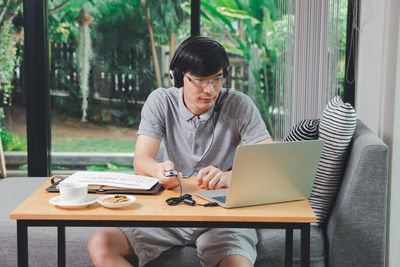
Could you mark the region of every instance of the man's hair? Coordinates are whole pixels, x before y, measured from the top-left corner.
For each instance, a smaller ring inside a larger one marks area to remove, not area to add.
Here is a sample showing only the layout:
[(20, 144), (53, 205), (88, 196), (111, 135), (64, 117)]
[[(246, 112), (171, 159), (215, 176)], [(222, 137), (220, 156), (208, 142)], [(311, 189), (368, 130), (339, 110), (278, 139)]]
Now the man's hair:
[(171, 71), (171, 78), (174, 82), (176, 87), (180, 87), (183, 86), (183, 74), (189, 72), (196, 76), (203, 77), (217, 73), (219, 70), (223, 69), (223, 74), (225, 78), (228, 72), (229, 62), (227, 54), (223, 46), (211, 38), (198, 36), (188, 38), (181, 43), (177, 49), (171, 61), (170, 69)]

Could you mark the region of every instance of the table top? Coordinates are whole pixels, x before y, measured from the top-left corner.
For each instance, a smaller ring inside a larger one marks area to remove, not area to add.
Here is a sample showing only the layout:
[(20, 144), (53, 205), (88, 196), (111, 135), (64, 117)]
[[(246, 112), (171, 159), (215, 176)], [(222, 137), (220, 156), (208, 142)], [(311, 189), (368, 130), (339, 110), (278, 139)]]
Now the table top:
[[(156, 195), (135, 195), (137, 199), (132, 205), (121, 209), (109, 209), (104, 207), (97, 203), (81, 209), (65, 209), (56, 207), (49, 203), (49, 199), (60, 194), (56, 193), (49, 193), (44, 190), (50, 185), (50, 180), (48, 180), (14, 210), (10, 214), (10, 219), (23, 220), (74, 220), (137, 221), (197, 221), (220, 222), (277, 222), (300, 223), (309, 223), (317, 221), (315, 216), (307, 200), (296, 201), (228, 209), (221, 207), (204, 207), (199, 205), (193, 206), (182, 204), (175, 206), (168, 206), (165, 200), (170, 197), (175, 197), (179, 196), (179, 187), (172, 190), (166, 190)], [(193, 192), (199, 189), (194, 178), (183, 180), (183, 192), (192, 194), (196, 202), (204, 204), (208, 202), (193, 194)], [(91, 194), (99, 197), (103, 196), (98, 194)]]

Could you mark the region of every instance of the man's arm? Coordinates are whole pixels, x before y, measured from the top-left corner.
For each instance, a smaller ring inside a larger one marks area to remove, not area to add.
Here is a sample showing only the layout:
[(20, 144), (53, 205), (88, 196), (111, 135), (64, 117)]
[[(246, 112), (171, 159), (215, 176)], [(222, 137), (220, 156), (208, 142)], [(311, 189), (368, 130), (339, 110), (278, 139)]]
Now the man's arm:
[(271, 143), (272, 142), (272, 138), (269, 138), (262, 140), (256, 143), (257, 144), (262, 144)]
[[(161, 140), (153, 137), (143, 135), (139, 135), (136, 144), (135, 149), (133, 166), (136, 174), (141, 175), (155, 177), (159, 179), (160, 184), (167, 188), (171, 188), (175, 187), (179, 184), (174, 177), (165, 177), (164, 172), (170, 170), (174, 170), (174, 164), (170, 161), (161, 162), (157, 162), (155, 159), (160, 146)], [(178, 178), (181, 178), (182, 174), (178, 173)]]

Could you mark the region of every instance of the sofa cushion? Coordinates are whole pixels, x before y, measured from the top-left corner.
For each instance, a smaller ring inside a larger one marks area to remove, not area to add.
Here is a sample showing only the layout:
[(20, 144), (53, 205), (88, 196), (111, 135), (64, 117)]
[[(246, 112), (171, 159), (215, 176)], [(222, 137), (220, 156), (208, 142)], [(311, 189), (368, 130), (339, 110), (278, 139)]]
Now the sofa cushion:
[(329, 214), (336, 196), (343, 172), (345, 156), (356, 126), (357, 118), (355, 111), (350, 104), (343, 103), (340, 97), (334, 97), (325, 108), (321, 119), (307, 119), (303, 120), (291, 128), (288, 133), (283, 139), (283, 141), (294, 141), (311, 140), (319, 138), (325, 141), (311, 195), (308, 199), (317, 217), (317, 221), (313, 226), (320, 226)]
[(283, 141), (288, 142), (292, 141), (313, 140), (318, 139), (318, 137), (319, 119), (306, 119), (301, 121), (290, 129), (288, 133), (283, 139)]
[(351, 104), (345, 103), (337, 96), (332, 99), (325, 108), (319, 123), (319, 139), (324, 140), (324, 145), (312, 190), (309, 201), (317, 218), (315, 225), (320, 226), (325, 220), (329, 214), (334, 203), (341, 180), (343, 174), (345, 157), (351, 140), (355, 130), (357, 121), (357, 115)]
[[(259, 241), (256, 247), (257, 249), (257, 257), (254, 267), (267, 267), (284, 266), (285, 248), (285, 230), (273, 229), (258, 229), (257, 234)], [(200, 266), (200, 259), (198, 258), (196, 249), (191, 246), (176, 246), (163, 253), (157, 258), (147, 264), (146, 267), (155, 267), (160, 266), (167, 267), (171, 266), (178, 267), (190, 266), (195, 267)], [(310, 248), (310, 267), (325, 267), (325, 256), (324, 252), (325, 236), (322, 228), (317, 228), (311, 227)], [(293, 266), (300, 266), (300, 230), (294, 230), (293, 237)]]
[[(284, 266), (285, 254), (285, 230), (269, 229), (258, 229), (257, 233), (259, 241), (257, 245), (257, 257), (255, 267), (280, 266)], [(324, 249), (325, 239), (325, 235), (322, 228), (311, 227), (310, 235), (310, 266), (314, 267), (325, 266), (325, 254)], [(300, 266), (300, 230), (293, 230), (293, 266)]]

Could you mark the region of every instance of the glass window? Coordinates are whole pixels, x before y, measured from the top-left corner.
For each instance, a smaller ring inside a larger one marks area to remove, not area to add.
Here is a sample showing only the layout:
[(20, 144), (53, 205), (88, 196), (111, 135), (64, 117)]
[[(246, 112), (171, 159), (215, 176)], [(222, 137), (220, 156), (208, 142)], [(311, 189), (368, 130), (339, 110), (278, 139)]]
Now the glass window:
[[(313, 103), (323, 103), (315, 109), (322, 109), (331, 94), (342, 94), (344, 75), (347, 5), (347, 1), (341, 0), (331, 0), (315, 3), (311, 1), (295, 1), (287, 0), (265, 1), (231, 1), (201, 0), (201, 33), (217, 40), (229, 51), (231, 69), (228, 87), (239, 90), (249, 95), (257, 106), (272, 136), (276, 139), (280, 140), (288, 129), (281, 125), (289, 126), (293, 119), (293, 115), (301, 114), (296, 110), (297, 106), (306, 106), (304, 91), (310, 88), (304, 82), (312, 83), (320, 98)], [(299, 103), (294, 108), (294, 103)], [(308, 72), (302, 72), (305, 68)]]
[[(23, 73), (22, 69), (23, 49), (23, 26), (22, 3), (13, 3), (16, 1), (0, 1), (0, 10), (2, 10), (2, 14), (0, 22), (0, 98), (1, 102), (0, 111), (0, 122), (2, 149), (1, 154), (5, 161), (6, 172), (7, 176), (25, 176), (27, 172), (27, 151), (26, 124), (26, 108), (25, 96), (22, 87), (22, 79)], [(3, 169), (1, 164), (0, 168)]]
[[(132, 171), (132, 163), (141, 109), (149, 93), (156, 88), (169, 86), (169, 74), (170, 50), (174, 51), (177, 44), (190, 34), (190, 15), (187, 8), (187, 3), (183, 1), (148, 1), (104, 0), (102, 1), (74, 1), (57, 12), (49, 12), (50, 82), (52, 130), (52, 155), (53, 173), (69, 173), (75, 170), (107, 170)], [(56, 7), (57, 3), (49, 2), (49, 9)]]

